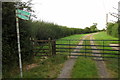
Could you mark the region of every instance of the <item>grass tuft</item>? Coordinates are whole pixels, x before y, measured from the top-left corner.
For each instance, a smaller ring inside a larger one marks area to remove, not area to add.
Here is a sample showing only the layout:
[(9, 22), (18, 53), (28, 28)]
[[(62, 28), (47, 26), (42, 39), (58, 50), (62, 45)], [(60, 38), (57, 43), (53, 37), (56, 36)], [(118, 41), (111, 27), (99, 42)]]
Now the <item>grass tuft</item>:
[(96, 64), (94, 63), (96, 62), (91, 59), (92, 58), (79, 57), (76, 62), (74, 68), (72, 72), (72, 78), (98, 78)]

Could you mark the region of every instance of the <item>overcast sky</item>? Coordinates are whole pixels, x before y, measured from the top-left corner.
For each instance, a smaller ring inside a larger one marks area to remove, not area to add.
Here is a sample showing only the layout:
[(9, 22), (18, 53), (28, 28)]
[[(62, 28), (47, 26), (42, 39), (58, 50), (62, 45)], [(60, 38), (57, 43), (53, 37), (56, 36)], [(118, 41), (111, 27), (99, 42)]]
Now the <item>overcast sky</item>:
[[(119, 0), (34, 0), (31, 2), (35, 5), (33, 5), (33, 9), (35, 10), (35, 14), (37, 15), (37, 20), (42, 20), (44, 21), (56, 23), (56, 24), (65, 26), (69, 27), (82, 28), (89, 27), (94, 23), (98, 23), (98, 29), (102, 29), (105, 28), (106, 20), (106, 14), (110, 12), (118, 13), (117, 12), (117, 10), (112, 7), (118, 8), (118, 4)], [(116, 21), (118, 20), (109, 14), (108, 17), (108, 21), (111, 22), (111, 20)]]

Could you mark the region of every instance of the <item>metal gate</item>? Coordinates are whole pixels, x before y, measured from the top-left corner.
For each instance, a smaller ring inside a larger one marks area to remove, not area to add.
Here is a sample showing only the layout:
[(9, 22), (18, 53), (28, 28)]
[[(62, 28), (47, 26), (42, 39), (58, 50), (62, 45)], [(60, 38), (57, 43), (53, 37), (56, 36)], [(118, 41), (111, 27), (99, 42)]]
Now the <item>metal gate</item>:
[(119, 40), (76, 40), (68, 39), (70, 40), (66, 39), (63, 39), (59, 40), (56, 44), (56, 54), (68, 54), (70, 56), (77, 56), (88, 57), (92, 57), (105, 58), (109, 58), (120, 59), (120, 44), (118, 44), (119, 42)]

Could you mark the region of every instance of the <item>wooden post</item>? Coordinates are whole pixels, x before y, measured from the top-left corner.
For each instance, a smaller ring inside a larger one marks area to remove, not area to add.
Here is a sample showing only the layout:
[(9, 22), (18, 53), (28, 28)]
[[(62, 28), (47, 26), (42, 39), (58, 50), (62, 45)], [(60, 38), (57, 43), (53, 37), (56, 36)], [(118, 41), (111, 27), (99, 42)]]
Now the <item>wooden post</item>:
[(70, 39), (69, 42), (69, 59), (71, 55), (70, 50)]
[(104, 57), (104, 39), (103, 42), (103, 56), (101, 57)]
[(56, 55), (56, 41), (54, 40), (52, 40), (52, 55)]
[(84, 44), (85, 48), (85, 57), (86, 57), (86, 40), (84, 40), (85, 42)]
[(37, 54), (37, 49), (36, 51), (37, 47), (36, 49), (37, 45), (36, 46), (37, 43), (33, 37), (32, 39), (33, 51), (34, 56), (33, 56), (34, 58)]
[(50, 55), (52, 55), (52, 51), (51, 44), (51, 39), (49, 37), (48, 39), (49, 51)]

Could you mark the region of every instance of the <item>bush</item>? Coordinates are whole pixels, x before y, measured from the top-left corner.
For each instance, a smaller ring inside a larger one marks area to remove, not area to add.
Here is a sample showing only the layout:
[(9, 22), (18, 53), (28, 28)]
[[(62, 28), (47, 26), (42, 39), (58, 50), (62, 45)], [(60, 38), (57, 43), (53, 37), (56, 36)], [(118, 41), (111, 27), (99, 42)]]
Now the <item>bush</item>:
[(117, 23), (113, 25), (115, 26), (112, 27), (112, 30), (111, 35), (115, 37), (118, 37), (118, 24)]
[(119, 32), (118, 27), (118, 23), (108, 23), (107, 29), (107, 33), (112, 36), (114, 37), (118, 37), (118, 30)]

